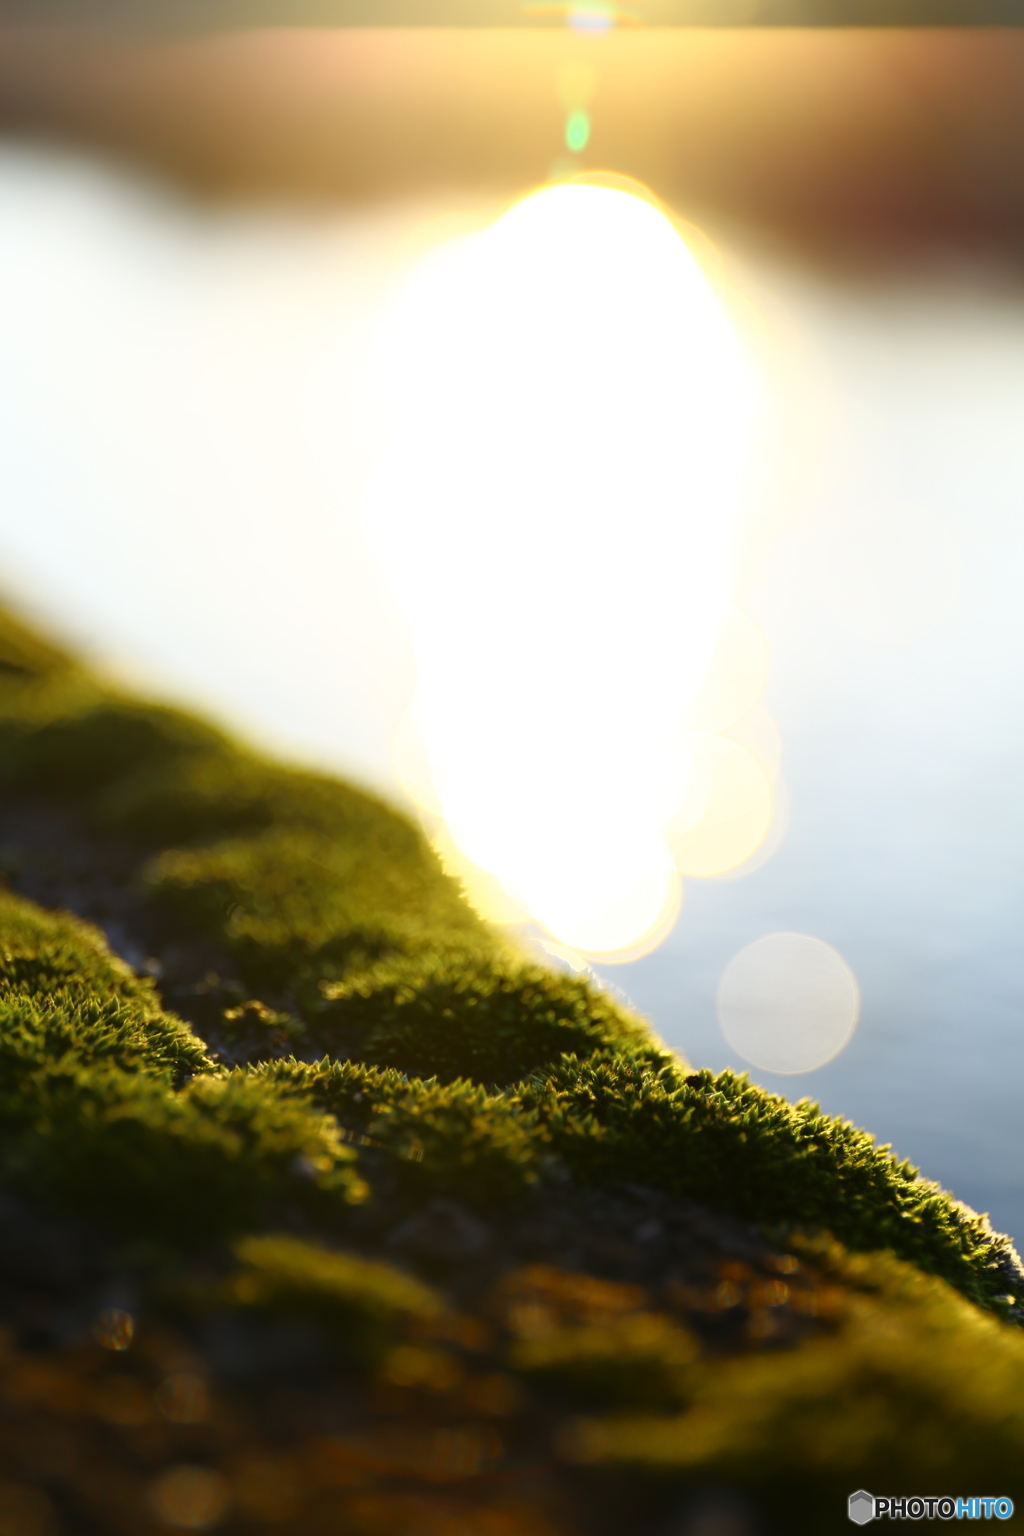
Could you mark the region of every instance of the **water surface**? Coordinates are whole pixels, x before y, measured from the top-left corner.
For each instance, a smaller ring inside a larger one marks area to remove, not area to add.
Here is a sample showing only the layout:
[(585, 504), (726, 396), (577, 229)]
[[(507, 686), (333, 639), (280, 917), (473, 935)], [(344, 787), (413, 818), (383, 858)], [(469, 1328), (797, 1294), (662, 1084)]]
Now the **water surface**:
[[(694, 1063), (741, 1067), (715, 1022), (714, 995), (723, 968), (739, 947), (773, 930), (805, 931), (835, 946), (856, 972), (864, 1006), (854, 1039), (830, 1065), (801, 1077), (752, 1076), (792, 1096), (806, 1093), (874, 1132), (1016, 1236), (1024, 1239), (1024, 1134), (1018, 1106), (1024, 1070), (1024, 457), (1024, 298), (998, 270), (945, 268), (851, 281), (789, 267), (749, 249), (726, 249), (730, 276), (765, 313), (791, 452), (770, 537), (748, 567), (740, 597), (767, 637), (772, 667), (765, 703), (780, 730), (785, 833), (771, 858), (743, 877), (687, 881), (682, 917), (654, 955), (605, 972)], [(370, 383), (380, 318), (426, 217), (451, 214), (450, 204), (293, 217), (256, 211), (201, 215), (163, 193), (80, 163), (12, 148), (0, 157), (0, 541), (5, 589), (48, 623), (150, 689), (207, 708), (263, 742), (396, 793), (390, 737), (412, 691), (412, 660), (360, 531), (359, 502), (382, 437)]]

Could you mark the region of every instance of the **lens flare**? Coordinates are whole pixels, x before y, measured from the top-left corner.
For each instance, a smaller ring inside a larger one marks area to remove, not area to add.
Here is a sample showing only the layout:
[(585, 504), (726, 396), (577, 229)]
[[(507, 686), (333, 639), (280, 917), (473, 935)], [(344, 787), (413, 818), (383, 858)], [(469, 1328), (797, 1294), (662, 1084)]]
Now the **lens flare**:
[(667, 836), (680, 874), (707, 877), (723, 873), (745, 862), (762, 842), (771, 824), (773, 809), (772, 788), (763, 767), (751, 751), (727, 736), (698, 737), (691, 747), (693, 770), (688, 794)]
[(565, 129), (565, 140), (566, 146), (572, 153), (581, 153), (586, 147), (589, 141), (591, 128), (589, 113), (584, 109), (576, 109), (570, 113), (567, 119)]
[[(385, 379), (394, 427), (391, 445), (367, 494), (366, 532), (385, 570), (417, 659), (418, 691), (397, 745), (399, 773), (434, 823), (445, 862), (486, 872), (484, 907), (527, 914), (576, 951), (613, 958), (658, 941), (678, 909), (681, 887), (672, 844), (711, 806), (716, 826), (743, 820), (747, 845), (770, 816), (771, 788), (755, 758), (737, 743), (706, 745), (756, 703), (764, 680), (763, 647), (755, 629), (731, 610), (739, 504), (758, 397), (755, 370), (717, 294), (670, 219), (648, 199), (617, 186), (571, 183), (534, 193), (487, 229), (437, 251), (417, 268), (397, 301), (385, 350)], [(743, 838), (734, 825), (696, 864), (731, 867)], [(707, 681), (724, 653), (716, 686)]]
[(797, 1074), (813, 1070), (830, 1062), (848, 1043), (859, 1019), (860, 997), (855, 976), (843, 957), (825, 942), (811, 935), (783, 932), (766, 935), (745, 947), (732, 958), (721, 977), (716, 1000), (719, 1019), (725, 1038), (744, 1060), (763, 1069), (782, 1074)]

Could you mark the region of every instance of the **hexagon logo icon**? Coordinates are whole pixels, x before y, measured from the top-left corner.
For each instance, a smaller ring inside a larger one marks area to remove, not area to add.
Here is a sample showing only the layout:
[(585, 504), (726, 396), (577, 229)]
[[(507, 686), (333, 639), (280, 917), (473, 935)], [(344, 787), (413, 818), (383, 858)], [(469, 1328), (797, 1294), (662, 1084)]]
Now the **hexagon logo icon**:
[(863, 1489), (849, 1495), (848, 1508), (848, 1518), (860, 1526), (875, 1518), (874, 1497)]

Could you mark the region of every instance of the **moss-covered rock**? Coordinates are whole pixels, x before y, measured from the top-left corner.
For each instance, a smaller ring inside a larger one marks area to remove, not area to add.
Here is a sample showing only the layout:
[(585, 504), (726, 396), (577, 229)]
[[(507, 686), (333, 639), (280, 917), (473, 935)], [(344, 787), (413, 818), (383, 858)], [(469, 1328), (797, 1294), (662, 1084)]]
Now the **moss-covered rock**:
[(285, 1318), (310, 1318), (323, 1323), (344, 1358), (362, 1365), (375, 1363), (408, 1320), (433, 1322), (444, 1313), (444, 1305), (436, 1291), (394, 1266), (331, 1250), (287, 1234), (273, 1233), (241, 1239), (233, 1249), (240, 1266), (229, 1275), (215, 1300), (230, 1308)]
[(322, 984), (323, 1003), (317, 1011), (313, 1037), (332, 1057), (344, 1054), (420, 1077), (435, 1077), (446, 1083), (460, 1078), (505, 1088), (570, 1054), (582, 1060), (597, 1051), (610, 1051), (648, 1064), (665, 1065), (673, 1059), (652, 1036), (648, 1027), (585, 981), (517, 961), (513, 955), (431, 954), (385, 962), (340, 982)]
[(519, 1099), (539, 1116), (553, 1148), (584, 1179), (630, 1178), (690, 1196), (760, 1222), (830, 1230), (854, 1250), (886, 1248), (944, 1278), (981, 1305), (995, 1306), (1021, 1285), (1020, 1263), (1009, 1239), (994, 1233), (988, 1222), (847, 1121), (825, 1115), (809, 1099), (793, 1103), (761, 1089), (731, 1071), (690, 1073), (674, 1064), (658, 1068), (606, 1052), (585, 1061), (563, 1060), (551, 1073), (539, 1075), (520, 1090)]
[[(976, 1310), (946, 1286), (887, 1255), (851, 1256), (836, 1247), (817, 1251), (817, 1269), (833, 1286), (834, 1327), (799, 1348), (690, 1368), (684, 1391), (686, 1411), (672, 1415), (586, 1416), (565, 1427), (561, 1444), (567, 1458), (581, 1463), (626, 1466), (660, 1475), (693, 1472), (771, 1489), (775, 1498), (790, 1500), (794, 1529), (805, 1526), (808, 1494), (824, 1488), (963, 1495), (966, 1485), (995, 1489), (1019, 1501), (1024, 1492), (1024, 1336)], [(604, 1393), (602, 1407), (613, 1407), (613, 1395)]]
[[(113, 1514), (83, 1472), (31, 1473), (23, 1490), (37, 1530), (148, 1531), (152, 1511), (192, 1528), (275, 1519), (282, 1530), (551, 1532), (685, 1529), (687, 1488), (725, 1479), (769, 1530), (845, 1528), (846, 1483), (1015, 1488), (1024, 1444), (1019, 1405), (1024, 1395), (1024, 1274), (1008, 1240), (857, 1128), (726, 1073), (695, 1071), (663, 1047), (644, 1022), (585, 980), (543, 970), (479, 920), (416, 827), (376, 797), (328, 778), (267, 761), (185, 714), (123, 696), (10, 618), (0, 614), (0, 861), (13, 889), (0, 895), (0, 1307), (13, 1343), (0, 1377), (0, 1466), (19, 1488), (18, 1402), (38, 1438), (70, 1436), (72, 1470), (97, 1458), (124, 1496)], [(132, 1371), (109, 1382), (84, 1342), (96, 1311), (120, 1321), (92, 1332), (98, 1349), (120, 1350), (133, 1333), (115, 1288), (141, 1319)], [(270, 1381), (284, 1429), (258, 1404), (188, 1418), (223, 1383)], [(212, 1499), (208, 1515), (166, 1513), (178, 1458)], [(98, 1420), (126, 1429), (161, 1419), (144, 1452), (93, 1433)], [(66, 1385), (32, 1398), (31, 1351)], [(799, 1484), (817, 1500), (802, 1528), (786, 1501)], [(527, 1469), (512, 1493), (493, 1481), (504, 1464)], [(149, 1493), (139, 1466), (147, 1455), (166, 1467)], [(194, 1426), (177, 1449), (165, 1424)]]

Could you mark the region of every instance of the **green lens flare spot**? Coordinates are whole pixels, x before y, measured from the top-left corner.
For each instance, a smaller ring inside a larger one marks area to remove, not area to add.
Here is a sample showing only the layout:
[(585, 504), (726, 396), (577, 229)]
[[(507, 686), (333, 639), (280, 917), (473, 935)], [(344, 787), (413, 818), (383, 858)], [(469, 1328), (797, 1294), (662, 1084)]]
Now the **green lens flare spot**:
[(585, 149), (590, 137), (591, 126), (589, 114), (585, 110), (579, 109), (570, 113), (566, 121), (565, 134), (566, 147), (573, 153), (580, 153)]

